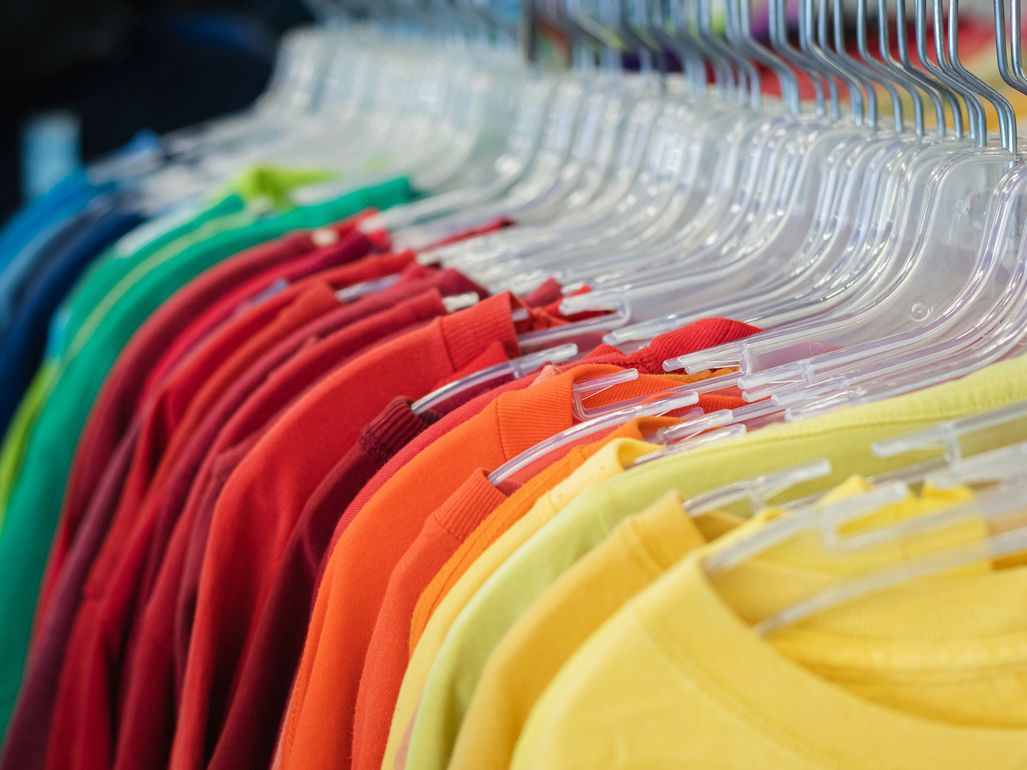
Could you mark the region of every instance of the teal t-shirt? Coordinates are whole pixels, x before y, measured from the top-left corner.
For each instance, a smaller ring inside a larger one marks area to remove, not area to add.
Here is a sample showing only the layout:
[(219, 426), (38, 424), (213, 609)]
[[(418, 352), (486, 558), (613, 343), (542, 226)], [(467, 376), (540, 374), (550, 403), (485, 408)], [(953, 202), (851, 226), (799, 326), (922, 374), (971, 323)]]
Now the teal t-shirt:
[(0, 733), (4, 733), (20, 684), (39, 586), (62, 503), (64, 489), (78, 439), (100, 387), (124, 345), (153, 311), (186, 283), (215, 264), (243, 250), (294, 231), (328, 225), (369, 208), (384, 209), (410, 201), (414, 196), (408, 179), (400, 177), (360, 189), (334, 199), (214, 232), (208, 237), (183, 239), (189, 244), (144, 270), (128, 273), (104, 299), (105, 312), (91, 315), (68, 341), (71, 346), (57, 368), (54, 384), (28, 436), (24, 458), (9, 497), (0, 532), (0, 606), (5, 609), (0, 631)]

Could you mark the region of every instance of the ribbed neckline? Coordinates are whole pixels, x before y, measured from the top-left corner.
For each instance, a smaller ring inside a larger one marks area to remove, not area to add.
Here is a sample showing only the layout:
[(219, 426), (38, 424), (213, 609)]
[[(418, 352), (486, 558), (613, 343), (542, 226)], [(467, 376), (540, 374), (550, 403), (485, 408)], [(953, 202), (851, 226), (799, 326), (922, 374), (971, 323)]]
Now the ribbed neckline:
[(503, 344), (513, 356), (519, 355), (519, 348), (511, 311), (511, 294), (504, 293), (486, 299), (469, 308), (438, 319), (454, 371), (462, 369), (478, 356), (490, 344), (496, 342)]
[(507, 495), (488, 482), (488, 471), (480, 468), (472, 472), (459, 488), (433, 514), (438, 523), (458, 541), (463, 542), (488, 514), (507, 500)]
[(431, 424), (432, 420), (424, 418), (413, 411), (410, 401), (403, 397), (397, 397), (391, 401), (377, 418), (364, 428), (359, 439), (361, 447), (370, 455), (374, 456), (383, 464), (399, 451)]
[(601, 345), (595, 349), (588, 360), (635, 368), (647, 373), (662, 373), (664, 360), (701, 351), (719, 345), (745, 338), (762, 331), (757, 327), (727, 318), (709, 318), (699, 320), (654, 338), (646, 347), (626, 354), (609, 345)]

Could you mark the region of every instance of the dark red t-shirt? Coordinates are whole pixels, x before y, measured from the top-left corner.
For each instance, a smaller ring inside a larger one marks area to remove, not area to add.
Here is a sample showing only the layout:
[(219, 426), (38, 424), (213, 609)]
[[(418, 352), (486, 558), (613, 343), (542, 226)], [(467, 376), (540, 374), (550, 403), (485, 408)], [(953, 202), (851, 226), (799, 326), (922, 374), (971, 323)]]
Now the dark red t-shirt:
[(208, 768), (229, 769), (270, 766), (278, 728), (302, 648), (324, 547), (331, 536), (339, 513), (381, 466), (412, 439), (437, 419), (438, 414), (416, 415), (406, 398), (397, 398), (362, 432), (359, 441), (322, 482), (308, 501), (279, 563), (279, 572), (252, 634), (247, 656), (241, 662), (238, 679), (226, 711), (225, 723), (211, 754)]
[[(111, 733), (111, 725), (105, 724), (105, 731), (86, 727), (95, 722), (107, 723), (113, 710), (112, 699), (116, 694), (117, 677), (113, 673), (119, 671), (125, 635), (139, 601), (140, 571), (146, 571), (152, 559), (147, 546), (153, 529), (160, 521), (144, 509), (143, 514), (129, 518), (136, 530), (115, 548), (109, 535), (105, 547), (107, 552), (120, 557), (111, 559), (114, 564), (103, 579), (91, 579), (86, 601), (79, 607), (68, 655), (63, 665), (58, 708), (53, 728), (54, 735), (81, 735), (102, 736)], [(390, 300), (386, 297), (367, 298), (337, 311), (344, 319), (335, 318), (336, 323), (350, 323)], [(163, 483), (150, 499), (159, 507), (167, 501), (167, 489)], [(443, 277), (458, 290), (463, 292), (473, 285), (465, 279), (454, 281), (451, 273)], [(364, 280), (374, 276), (365, 269), (357, 274), (353, 266), (337, 269)], [(411, 286), (411, 281), (399, 283), (391, 296), (397, 297)], [(89, 680), (84, 671), (97, 668), (103, 673)], [(437, 295), (430, 306), (438, 312), (444, 311)], [(90, 751), (97, 754), (108, 747), (93, 745)], [(99, 738), (83, 738), (86, 744)], [(424, 272), (424, 268), (413, 266), (415, 271)]]
[(506, 294), (489, 299), (373, 349), (324, 380), (274, 425), (241, 463), (218, 500), (204, 557), (171, 761), (178, 767), (199, 767), (207, 762), (211, 735), (221, 730), (231, 682), (235, 681), (238, 664), (250, 646), (250, 632), (274, 582), (278, 562), (303, 507), (324, 476), (354, 444), (362, 429), (397, 395), (418, 398), (448, 381), (518, 355), (516, 327), (511, 317), (512, 297)]
[[(158, 526), (158, 542), (167, 546), (153, 551), (143, 583), (149, 598), (134, 633), (124, 679), (128, 682), (117, 754), (119, 767), (147, 766), (158, 757), (167, 758), (173, 724), (176, 687), (175, 652), (168, 640), (173, 637), (179, 592), (190, 593), (186, 587), (198, 583), (199, 565), (189, 565), (189, 550), (202, 555), (207, 527), (224, 479), (212, 478), (211, 469), (215, 461), (226, 475), (248, 451), (247, 440), (254, 441), (282, 410), (327, 374), (373, 343), (382, 342), (445, 312), (439, 293), (432, 292), (403, 301), (404, 281), (387, 291), (361, 300), (366, 315), (372, 307), (387, 308), (332, 333), (326, 327), (305, 338), (291, 340), (291, 352), (278, 351), (254, 378), (264, 383), (251, 382), (246, 389), (254, 394), (240, 407), (220, 417), (224, 424), (214, 450), (208, 452), (180, 516), (166, 515)], [(450, 270), (438, 276), (439, 285), (448, 295), (473, 290), (473, 284)], [(188, 645), (188, 632), (179, 632), (177, 638), (184, 638), (183, 649)], [(151, 698), (154, 693), (167, 696)]]

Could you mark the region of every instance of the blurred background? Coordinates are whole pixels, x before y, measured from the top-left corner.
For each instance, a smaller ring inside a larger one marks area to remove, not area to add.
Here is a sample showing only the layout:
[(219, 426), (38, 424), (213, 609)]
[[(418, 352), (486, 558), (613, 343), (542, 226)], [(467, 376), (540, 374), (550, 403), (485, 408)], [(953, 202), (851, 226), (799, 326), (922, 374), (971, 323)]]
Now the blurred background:
[[(330, 0), (16, 0), (0, 2), (0, 83), (6, 120), (0, 121), (0, 223), (27, 199), (41, 193), (76, 168), (135, 141), (144, 145), (156, 136), (247, 108), (262, 93), (272, 72), (279, 44), (285, 31), (314, 21), (313, 7), (321, 20), (340, 8)], [(960, 43), (962, 60), (979, 76), (1002, 89), (995, 63), (991, 0), (960, 0)], [(548, 68), (570, 66), (567, 43), (558, 30), (531, 23), (520, 0), (491, 0), (534, 41), (531, 51)], [(765, 37), (767, 28), (766, 2), (752, 0), (752, 22), (755, 34)], [(793, 36), (799, 0), (790, 0), (788, 15)], [(855, 0), (842, 0), (847, 15), (854, 19)], [(764, 71), (766, 89), (773, 93), (777, 81)], [(664, 66), (677, 70), (678, 65), (668, 53)], [(1027, 114), (1027, 105), (1017, 104), (1019, 115)], [(810, 85), (805, 83), (804, 96), (812, 96)], [(626, 56), (628, 67), (640, 65)], [(1009, 95), (1015, 101), (1023, 100), (1020, 94)]]
[(44, 190), (79, 164), (102, 156), (135, 139), (143, 141), (142, 130), (161, 134), (248, 106), (262, 92), (271, 73), (278, 42), (284, 30), (312, 21), (306, 6), (298, 0), (4, 0), (0, 5), (0, 86), (5, 120), (0, 121), (0, 222), (27, 198)]

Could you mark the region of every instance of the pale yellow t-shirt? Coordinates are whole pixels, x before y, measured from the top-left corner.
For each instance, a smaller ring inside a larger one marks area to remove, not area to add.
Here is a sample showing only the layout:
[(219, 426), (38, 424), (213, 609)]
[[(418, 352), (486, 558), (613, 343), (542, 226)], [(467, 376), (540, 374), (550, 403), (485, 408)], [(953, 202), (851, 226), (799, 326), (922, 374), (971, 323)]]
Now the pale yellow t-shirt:
[[(553, 680), (530, 715), (510, 765), (517, 770), (565, 770), (585, 768), (673, 770), (835, 770), (863, 768), (898, 770), (1011, 770), (1027, 764), (1027, 568), (994, 569), (988, 564), (906, 584), (834, 607), (762, 640), (749, 624), (845, 575), (927, 547), (924, 543), (905, 542), (839, 560), (831, 553), (815, 559), (816, 544), (810, 535), (776, 548), (711, 581), (703, 567), (704, 557), (762, 526), (777, 513), (760, 517), (686, 558), (628, 603), (583, 644)], [(923, 497), (887, 508), (872, 525), (919, 515), (958, 503), (968, 493), (927, 490)], [(951, 533), (927, 537), (934, 548), (955, 535)]]

